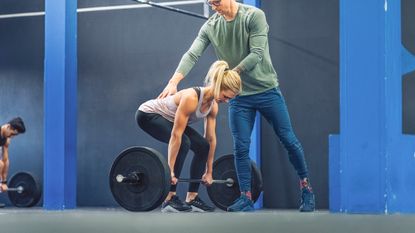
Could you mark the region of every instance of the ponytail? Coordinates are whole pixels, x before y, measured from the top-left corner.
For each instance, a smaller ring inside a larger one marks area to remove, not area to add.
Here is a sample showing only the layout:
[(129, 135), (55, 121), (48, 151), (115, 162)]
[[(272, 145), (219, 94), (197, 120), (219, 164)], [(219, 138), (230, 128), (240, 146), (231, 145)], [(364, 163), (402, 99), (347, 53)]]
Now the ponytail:
[(210, 68), (206, 77), (205, 82), (205, 86), (213, 85), (213, 93), (215, 98), (218, 98), (220, 94), (220, 91), (225, 90), (230, 90), (236, 94), (240, 94), (242, 87), (241, 80), (239, 74), (235, 71), (229, 69), (229, 64), (225, 61), (220, 60), (213, 63)]

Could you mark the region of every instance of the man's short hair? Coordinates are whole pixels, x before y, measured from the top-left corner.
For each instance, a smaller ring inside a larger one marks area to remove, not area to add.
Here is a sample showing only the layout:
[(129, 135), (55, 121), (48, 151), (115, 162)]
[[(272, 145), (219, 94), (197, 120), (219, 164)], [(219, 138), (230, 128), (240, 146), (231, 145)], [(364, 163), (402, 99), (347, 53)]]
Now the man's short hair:
[(8, 122), (12, 128), (18, 131), (18, 133), (24, 133), (26, 131), (25, 126), (23, 120), (19, 117), (15, 117), (17, 118), (14, 118)]

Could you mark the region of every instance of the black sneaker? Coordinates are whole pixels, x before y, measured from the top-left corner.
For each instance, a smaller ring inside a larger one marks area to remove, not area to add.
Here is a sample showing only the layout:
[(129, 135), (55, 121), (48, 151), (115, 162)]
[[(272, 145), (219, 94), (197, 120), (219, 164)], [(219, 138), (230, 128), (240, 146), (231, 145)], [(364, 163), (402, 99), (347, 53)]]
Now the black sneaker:
[(4, 208), (5, 206), (5, 204), (4, 203), (0, 203), (0, 208)]
[(192, 210), (192, 208), (188, 205), (180, 200), (178, 196), (175, 195), (171, 197), (172, 198), (168, 201), (164, 201), (162, 205), (161, 212), (165, 213), (168, 212), (176, 212), (174, 213), (183, 212), (188, 212)]
[(197, 196), (192, 201), (188, 202), (185, 203), (190, 206), (191, 206), (192, 210), (192, 212), (213, 212), (215, 208), (208, 205), (202, 200)]

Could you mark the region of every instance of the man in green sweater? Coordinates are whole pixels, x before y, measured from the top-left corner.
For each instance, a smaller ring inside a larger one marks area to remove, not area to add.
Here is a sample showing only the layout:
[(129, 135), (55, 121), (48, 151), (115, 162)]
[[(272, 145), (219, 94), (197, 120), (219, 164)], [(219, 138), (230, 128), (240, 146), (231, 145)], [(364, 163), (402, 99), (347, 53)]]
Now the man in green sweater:
[(257, 8), (247, 5), (238, 3), (234, 0), (208, 0), (207, 2), (216, 13), (210, 17), (200, 30), (198, 35), (189, 49), (183, 56), (173, 76), (159, 98), (163, 98), (177, 92), (177, 85), (190, 71), (207, 47), (212, 44), (218, 59), (227, 61), (229, 66), (239, 73), (243, 84), (242, 93), (229, 102), (229, 121), (232, 134), (236, 168), (240, 187), (241, 195), (228, 209), (228, 211), (249, 211), (254, 210), (251, 198), (251, 171), (249, 153), (250, 139), (257, 110), (261, 113), (271, 125), (288, 152), (290, 161), (299, 176), (301, 189), (301, 198), (300, 211), (305, 212), (315, 211), (315, 198), (308, 177), (308, 171), (302, 146), (293, 131), (284, 98), (279, 88), (277, 75), (270, 58), (268, 40), (268, 26), (264, 12)]

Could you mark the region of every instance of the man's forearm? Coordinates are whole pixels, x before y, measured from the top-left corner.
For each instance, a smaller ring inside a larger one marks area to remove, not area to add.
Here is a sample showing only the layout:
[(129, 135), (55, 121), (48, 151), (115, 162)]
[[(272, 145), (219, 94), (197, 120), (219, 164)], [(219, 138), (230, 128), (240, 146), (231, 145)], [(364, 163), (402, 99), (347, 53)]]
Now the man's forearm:
[[(250, 51), (250, 53), (233, 69), (239, 73), (252, 70), (258, 63), (262, 61), (264, 53), (264, 49), (265, 45), (266, 37), (264, 37), (260, 39), (257, 36), (255, 43), (257, 43), (257, 45), (255, 46), (251, 46)], [(236, 70), (238, 68), (239, 72)]]
[(184, 79), (184, 75), (178, 72), (175, 72), (171, 79), (169, 80), (169, 84), (177, 86), (179, 82), (183, 79)]
[(176, 73), (180, 73), (184, 76), (186, 76), (197, 62), (207, 47), (210, 43), (209, 38), (208, 40), (207, 36), (202, 28), (197, 37), (193, 42), (191, 46), (187, 52), (183, 55), (176, 70)]
[(8, 172), (9, 168), (9, 161), (8, 159), (6, 160), (1, 161), (3, 162), (3, 165), (1, 171), (1, 175), (0, 173), (1, 179), (2, 181), (6, 181), (7, 179)]

